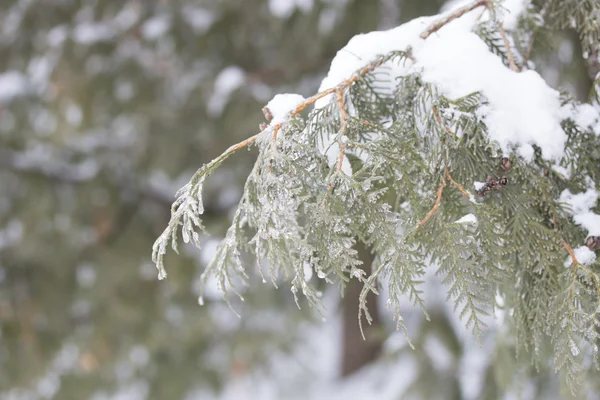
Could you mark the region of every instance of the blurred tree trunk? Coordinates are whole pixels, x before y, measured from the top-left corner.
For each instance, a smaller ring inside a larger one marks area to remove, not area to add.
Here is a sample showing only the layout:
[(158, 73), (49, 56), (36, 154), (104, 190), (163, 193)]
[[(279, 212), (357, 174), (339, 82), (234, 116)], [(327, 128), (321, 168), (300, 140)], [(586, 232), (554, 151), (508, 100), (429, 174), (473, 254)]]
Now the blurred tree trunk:
[[(363, 316), (363, 326), (366, 340), (363, 339), (360, 329), (357, 317), (359, 302), (359, 296), (363, 285), (356, 279), (352, 279), (347, 284), (342, 306), (343, 306), (343, 343), (341, 367), (341, 376), (345, 377), (355, 372), (367, 364), (375, 360), (379, 357), (384, 336), (379, 314), (377, 297), (374, 293), (370, 292), (367, 297), (367, 302), (372, 319), (372, 323), (370, 326)], [(356, 246), (360, 257), (363, 262), (363, 266), (366, 276), (371, 275), (373, 257), (370, 251), (361, 243)]]

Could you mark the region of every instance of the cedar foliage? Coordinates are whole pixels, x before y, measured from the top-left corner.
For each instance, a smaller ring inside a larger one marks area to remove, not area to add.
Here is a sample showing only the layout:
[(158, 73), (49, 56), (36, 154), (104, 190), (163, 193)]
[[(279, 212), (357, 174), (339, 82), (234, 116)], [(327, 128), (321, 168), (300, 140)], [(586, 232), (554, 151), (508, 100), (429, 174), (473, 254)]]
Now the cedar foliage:
[[(203, 282), (213, 275), (224, 294), (249, 280), (241, 255), (246, 252), (253, 254), (261, 274), (273, 282), (288, 281), (298, 305), (300, 292), (312, 306), (324, 311), (318, 292), (305, 280), (304, 265), (309, 265), (322, 280), (343, 286), (352, 278), (363, 283), (358, 314), (371, 321), (366, 296), (385, 284), (390, 289), (388, 303), (400, 328), (407, 332), (400, 311), (405, 298), (426, 312), (420, 284), (427, 266), (434, 264), (448, 288), (448, 299), (477, 338), (486, 327), (485, 320), (499, 305), (508, 311), (518, 351), (528, 354), (536, 366), (545, 361), (544, 347), (551, 347), (556, 369), (574, 391), (586, 372), (599, 365), (600, 264), (582, 265), (571, 249), (584, 244), (587, 233), (573, 222), (567, 206), (556, 199), (565, 188), (574, 193), (600, 187), (600, 137), (568, 118), (561, 123), (568, 136), (567, 152), (557, 165), (569, 171), (570, 179), (555, 171), (537, 148), (530, 163), (516, 152), (506, 155), (490, 137), (477, 111), (486, 104), (485, 96), (476, 92), (462, 98), (448, 98), (416, 72), (402, 77), (393, 76), (386, 65), (411, 63), (410, 49), (382, 55), (326, 94), (318, 94), (297, 108), (285, 122), (263, 128), (261, 133), (233, 147), (199, 170), (177, 194), (169, 224), (153, 248), (160, 279), (166, 276), (162, 260), (169, 244), (176, 250), (180, 230), (183, 240), (200, 246), (203, 182), (236, 150), (254, 144), (260, 153), (249, 175), (237, 211), (214, 260), (203, 273)], [(498, 2), (480, 2), (492, 11), (493, 20), (479, 23), (475, 32), (506, 65), (520, 69), (528, 68), (529, 43), (541, 28), (576, 27), (586, 50), (598, 47), (598, 2), (587, 1), (584, 8), (574, 7), (574, 1), (554, 1), (525, 11), (513, 35), (514, 49), (508, 49), (498, 25), (503, 10)], [(372, 274), (364, 274), (355, 246), (360, 241), (372, 249), (374, 260)], [(318, 148), (330, 138), (341, 147), (338, 163), (331, 166)], [(306, 113), (305, 108), (329, 93), (329, 104)], [(348, 176), (341, 167), (344, 156), (351, 161), (353, 173)], [(476, 192), (469, 191), (477, 181), (486, 181)], [(563, 102), (577, 107), (576, 101), (564, 95)], [(459, 220), (468, 213), (476, 219)]]

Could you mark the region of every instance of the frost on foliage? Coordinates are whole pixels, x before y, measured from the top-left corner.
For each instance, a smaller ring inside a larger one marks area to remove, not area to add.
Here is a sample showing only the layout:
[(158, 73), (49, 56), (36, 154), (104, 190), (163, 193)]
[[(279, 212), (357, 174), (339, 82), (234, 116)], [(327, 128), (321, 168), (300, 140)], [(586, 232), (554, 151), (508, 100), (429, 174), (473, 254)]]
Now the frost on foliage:
[[(178, 234), (198, 247), (202, 186), (206, 178), (233, 152), (254, 143), (260, 152), (245, 185), (244, 192), (233, 221), (213, 260), (201, 276), (203, 282), (213, 278), (224, 293), (246, 283), (251, 275), (244, 263), (245, 253), (254, 257), (257, 272), (277, 286), (286, 281), (299, 307), (301, 294), (321, 312), (325, 312), (314, 283), (321, 280), (344, 287), (351, 278), (364, 284), (359, 299), (359, 324), (371, 322), (367, 300), (369, 292), (378, 293), (381, 285), (387, 285), (388, 303), (400, 328), (407, 332), (400, 312), (407, 301), (426, 312), (421, 287), (425, 267), (433, 262), (461, 319), (479, 337), (493, 314), (498, 297), (508, 309), (519, 350), (530, 352), (535, 363), (548, 356), (541, 351), (550, 342), (556, 364), (573, 385), (582, 369), (582, 353), (598, 356), (595, 327), (600, 316), (600, 278), (593, 250), (580, 246), (587, 235), (598, 235), (599, 139), (597, 106), (580, 104), (549, 87), (534, 70), (518, 71), (524, 55), (495, 40), (502, 16), (513, 19), (506, 27), (508, 44), (513, 30), (521, 29), (520, 18), (536, 18), (523, 1), (502, 2), (487, 2), (487, 8), (467, 13), (425, 36), (424, 32), (449, 15), (419, 18), (394, 29), (355, 36), (336, 56), (318, 94), (307, 99), (295, 94), (278, 95), (266, 106), (265, 115), (270, 123), (262, 125), (262, 132), (225, 151), (223, 155), (201, 168), (178, 194), (169, 225), (154, 246), (154, 260), (164, 278), (163, 257), (170, 243), (176, 250)], [(372, 271), (368, 273), (356, 248), (359, 243), (372, 251)], [(569, 256), (569, 269), (563, 266)]]
[(177, 192), (178, 199), (173, 203), (171, 210), (171, 219), (168, 226), (157, 240), (153, 247), (153, 260), (156, 264), (159, 272), (158, 279), (164, 279), (167, 275), (163, 263), (163, 257), (166, 252), (167, 246), (170, 244), (174, 251), (178, 252), (178, 233), (181, 229), (182, 238), (185, 244), (191, 242), (199, 247), (200, 243), (199, 235), (198, 231), (205, 231), (199, 216), (204, 212), (202, 197), (202, 187), (204, 180), (204, 175), (194, 184), (189, 183)]
[(574, 194), (568, 189), (565, 189), (561, 194), (559, 198), (559, 202), (564, 202), (570, 206), (570, 212), (575, 223), (588, 231), (588, 235), (593, 236), (600, 236), (600, 215), (590, 210), (594, 208), (598, 201), (599, 195), (595, 189), (592, 188), (580, 193)]

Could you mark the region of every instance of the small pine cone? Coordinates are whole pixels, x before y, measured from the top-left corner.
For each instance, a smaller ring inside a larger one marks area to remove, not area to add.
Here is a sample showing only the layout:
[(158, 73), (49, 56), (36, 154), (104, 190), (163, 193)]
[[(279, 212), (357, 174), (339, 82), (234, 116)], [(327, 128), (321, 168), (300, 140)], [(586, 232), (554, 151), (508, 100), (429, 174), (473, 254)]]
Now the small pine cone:
[(505, 186), (508, 184), (508, 177), (506, 176), (502, 176), (499, 181), (500, 185)]
[(600, 248), (600, 236), (591, 236), (586, 239), (586, 246), (591, 250), (595, 250), (599, 248)]
[(503, 157), (501, 161), (501, 167), (504, 171), (508, 171), (511, 168), (512, 164), (511, 160), (509, 158), (505, 157)]
[(483, 197), (490, 192), (491, 192), (492, 188), (489, 184), (486, 184), (483, 186), (478, 190), (476, 190), (476, 194), (480, 197)]
[(263, 122), (259, 126), (259, 128), (261, 132), (268, 128), (269, 126), (268, 124)]
[(273, 116), (271, 111), (268, 107), (264, 106), (262, 110), (265, 117), (268, 122), (272, 121), (273, 120)]

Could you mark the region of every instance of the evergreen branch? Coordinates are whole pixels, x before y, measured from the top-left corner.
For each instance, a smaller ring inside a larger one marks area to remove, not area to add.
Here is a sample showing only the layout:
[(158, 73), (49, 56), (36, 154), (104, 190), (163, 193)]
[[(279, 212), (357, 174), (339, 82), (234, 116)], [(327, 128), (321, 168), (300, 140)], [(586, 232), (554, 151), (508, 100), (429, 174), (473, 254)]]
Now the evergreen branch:
[(595, 101), (600, 104), (600, 71), (595, 78), (595, 79), (592, 84), (592, 89), (591, 87), (589, 97), (591, 102)]
[[(447, 167), (446, 166), (445, 173), (445, 179), (449, 181), (453, 185), (468, 199), (471, 200), (472, 196), (465, 190), (463, 186), (457, 183), (452, 177)], [(443, 122), (438, 110), (437, 106), (434, 105), (432, 108), (435, 117), (439, 125), (448, 133), (453, 136), (456, 136), (456, 134), (446, 126)], [(447, 154), (444, 153), (445, 159)], [(447, 165), (447, 159), (446, 162)], [(445, 145), (445, 140), (444, 143)]]
[(153, 246), (152, 259), (156, 265), (159, 272), (158, 279), (164, 279), (167, 275), (164, 265), (163, 257), (166, 253), (167, 245), (170, 241), (173, 250), (177, 252), (178, 229), (181, 225), (183, 239), (186, 243), (192, 240), (197, 247), (201, 247), (198, 232), (195, 230), (205, 231), (199, 216), (204, 213), (204, 207), (202, 199), (202, 191), (204, 180), (230, 156), (238, 150), (247, 146), (256, 141), (262, 132), (248, 138), (241, 142), (231, 146), (218, 157), (202, 167), (194, 174), (188, 183), (177, 192), (177, 198), (171, 207), (171, 217), (167, 227), (155, 242)]
[[(540, 29), (537, 27), (531, 31), (531, 35), (529, 39), (526, 51), (523, 57), (522, 68), (526, 66), (531, 56), (533, 49), (534, 42), (536, 38), (537, 31)], [(550, 0), (544, 6), (540, 12), (540, 15), (544, 20), (549, 10), (552, 1)]]
[(561, 241), (564, 248), (569, 254), (570, 258), (571, 256), (572, 264), (576, 266), (581, 264), (580, 263), (577, 258), (573, 249), (564, 239), (558, 230), (557, 220), (555, 215), (553, 215), (553, 223), (555, 232), (559, 235)]
[(471, 200), (472, 199), (472, 195), (467, 191), (465, 190), (463, 186), (458, 183), (454, 180), (449, 172), (447, 174), (447, 178), (453, 186), (454, 185), (467, 199)]
[(520, 72), (520, 70), (517, 66), (515, 62), (514, 56), (512, 52), (511, 46), (505, 31), (501, 20), (497, 18), (496, 12), (495, 12), (491, 3), (491, 0), (487, 0), (485, 3), (487, 8), (490, 12), (491, 17), (496, 23), (499, 32), (503, 40), (505, 45), (507, 58), (508, 60), (509, 66), (512, 70), (516, 72)]
[(423, 39), (427, 39), (431, 34), (436, 32), (440, 29), (447, 24), (469, 12), (481, 6), (487, 6), (488, 0), (479, 0), (460, 8), (449, 14), (433, 24), (425, 31), (419, 36)]
[(435, 106), (432, 107), (434, 115), (439, 125), (448, 133), (454, 136), (456, 136), (456, 134), (447, 127), (443, 122), (440, 115), (439, 114), (437, 106), (433, 105)]
[(318, 100), (332, 94), (336, 93), (349, 87), (367, 74), (371, 72), (389, 60), (389, 56), (382, 56), (367, 64), (356, 72), (349, 78), (335, 86), (318, 93), (310, 97), (300, 104), (292, 111), (290, 116), (294, 117), (304, 110), (307, 107), (313, 104)]

